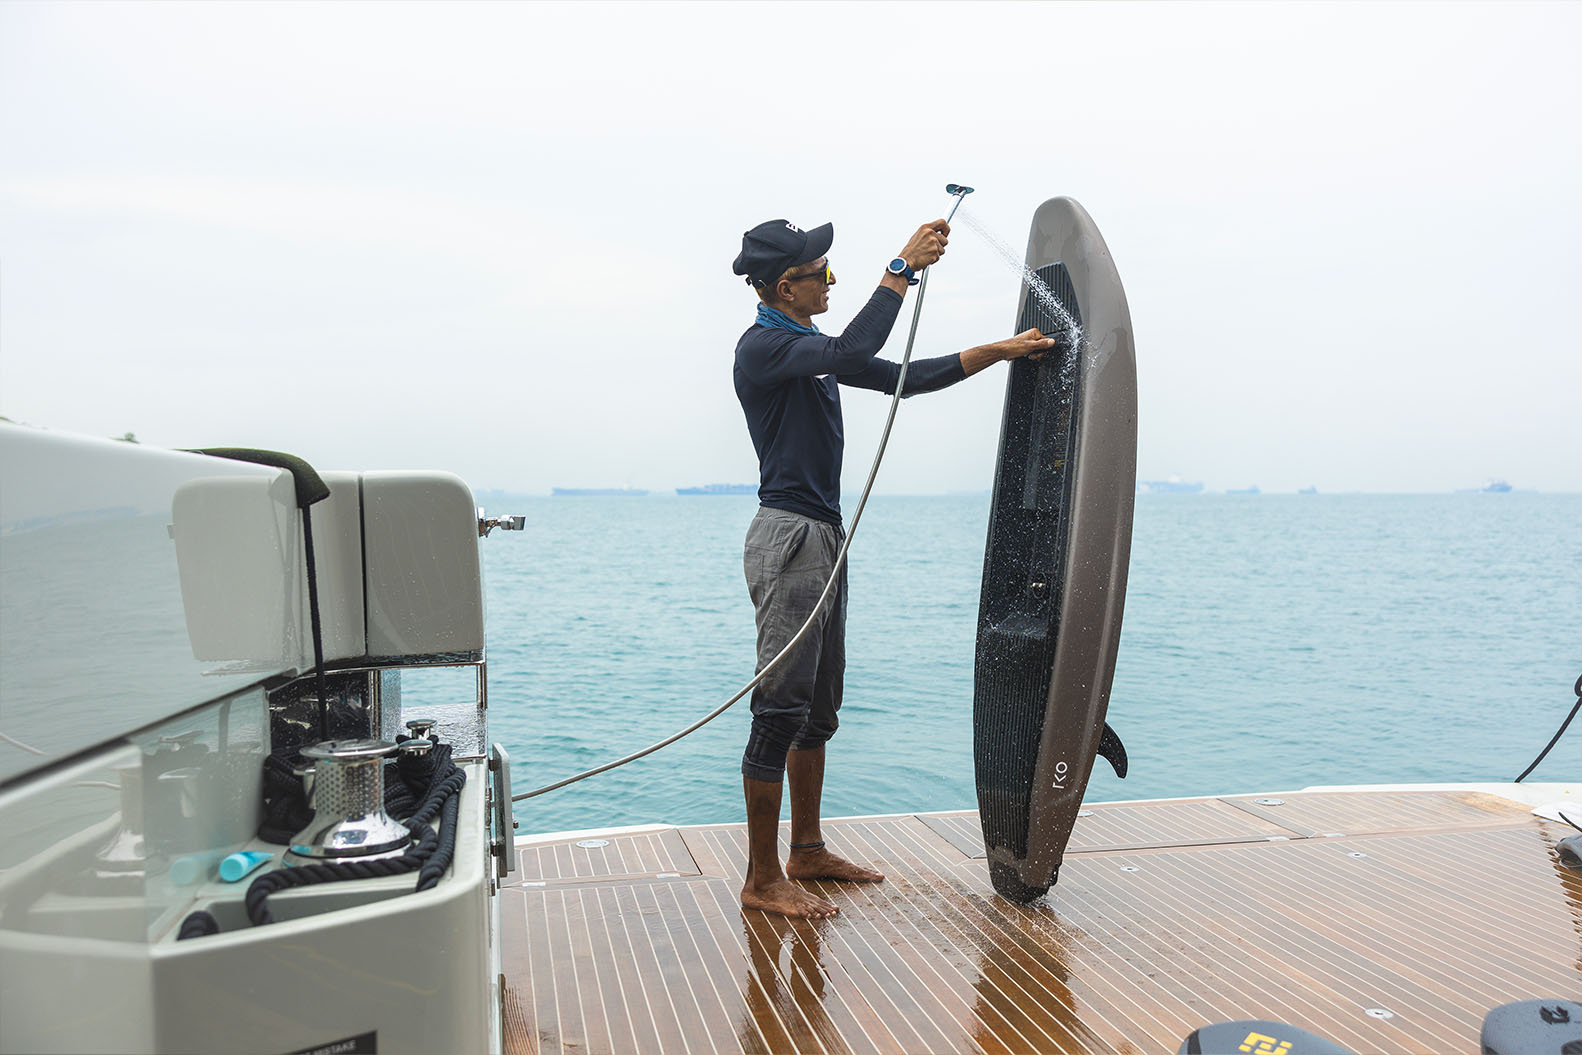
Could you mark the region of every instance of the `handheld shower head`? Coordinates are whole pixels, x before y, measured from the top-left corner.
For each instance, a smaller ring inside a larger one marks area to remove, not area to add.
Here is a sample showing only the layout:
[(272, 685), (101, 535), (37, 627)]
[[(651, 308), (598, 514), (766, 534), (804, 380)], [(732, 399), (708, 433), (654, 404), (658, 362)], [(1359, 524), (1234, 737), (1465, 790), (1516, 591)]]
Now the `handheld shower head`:
[(945, 187), (947, 193), (955, 197), (956, 201), (951, 210), (950, 215), (946, 218), (948, 223), (966, 195), (974, 192), (974, 188), (951, 183)]

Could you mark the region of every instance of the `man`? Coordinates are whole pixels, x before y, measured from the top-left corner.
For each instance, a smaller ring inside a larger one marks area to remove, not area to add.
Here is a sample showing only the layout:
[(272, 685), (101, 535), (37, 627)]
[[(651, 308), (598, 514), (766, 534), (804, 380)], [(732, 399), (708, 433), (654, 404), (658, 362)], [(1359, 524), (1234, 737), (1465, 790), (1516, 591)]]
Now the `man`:
[[(894, 393), (900, 364), (878, 358), (916, 274), (941, 259), (950, 229), (943, 219), (921, 226), (884, 273), (872, 296), (839, 338), (821, 335), (811, 319), (827, 311), (835, 278), (826, 255), (833, 241), (832, 223), (805, 232), (785, 220), (771, 220), (748, 231), (732, 269), (759, 293), (758, 318), (737, 343), (734, 382), (760, 462), (760, 508), (746, 535), (744, 569), (756, 613), (759, 671), (789, 643), (811, 613), (832, 572), (844, 535), (838, 501), (844, 438), (838, 385)], [(822, 841), (820, 811), (826, 743), (836, 728), (843, 686), (847, 578), (842, 565), (836, 588), (797, 647), (753, 690), (752, 727), (742, 765), (750, 851), (741, 905), (789, 916), (821, 918), (836, 914), (838, 908), (792, 882), (795, 878), (879, 882), (884, 875), (833, 854)], [(1001, 360), (1040, 355), (1056, 343), (1033, 329), (1009, 339), (910, 364), (903, 395), (940, 390)], [(791, 790), (791, 854), (782, 871), (777, 844), (783, 776), (788, 776)]]

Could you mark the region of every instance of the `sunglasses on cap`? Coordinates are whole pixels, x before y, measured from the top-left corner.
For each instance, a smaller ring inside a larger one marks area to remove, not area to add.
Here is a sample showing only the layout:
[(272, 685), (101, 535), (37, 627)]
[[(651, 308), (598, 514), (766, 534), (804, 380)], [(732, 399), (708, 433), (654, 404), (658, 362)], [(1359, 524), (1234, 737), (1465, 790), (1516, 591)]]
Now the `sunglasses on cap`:
[(822, 269), (803, 275), (793, 276), (785, 280), (790, 281), (797, 281), (805, 279), (817, 278), (823, 280), (824, 284), (828, 285), (833, 284), (834, 280), (833, 271), (827, 263)]

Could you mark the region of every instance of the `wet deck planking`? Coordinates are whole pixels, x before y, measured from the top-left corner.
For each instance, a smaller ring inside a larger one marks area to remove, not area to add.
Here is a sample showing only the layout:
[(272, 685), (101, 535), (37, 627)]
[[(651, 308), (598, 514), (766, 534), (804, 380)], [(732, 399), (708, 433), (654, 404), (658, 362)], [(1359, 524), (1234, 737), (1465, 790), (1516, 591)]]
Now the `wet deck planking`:
[(1476, 1051), (1484, 1011), (1503, 1002), (1582, 991), (1582, 876), (1559, 866), (1552, 847), (1568, 831), (1503, 798), (1460, 791), (1299, 793), (1272, 804), (1244, 797), (1094, 805), (1078, 824), (1058, 882), (1046, 899), (1021, 907), (992, 894), (972, 812), (843, 819), (825, 825), (831, 849), (886, 872), (884, 884), (809, 884), (842, 909), (831, 921), (795, 921), (739, 908), (746, 838), (741, 824), (607, 834), (604, 847), (577, 847), (579, 837), (520, 847), (521, 869), (502, 891), (507, 1051), (552, 1055), (620, 1053), (974, 1053), (1175, 1051), (1188, 1031), (1216, 1020), (1270, 1018), (1302, 1026), (1358, 1051)]

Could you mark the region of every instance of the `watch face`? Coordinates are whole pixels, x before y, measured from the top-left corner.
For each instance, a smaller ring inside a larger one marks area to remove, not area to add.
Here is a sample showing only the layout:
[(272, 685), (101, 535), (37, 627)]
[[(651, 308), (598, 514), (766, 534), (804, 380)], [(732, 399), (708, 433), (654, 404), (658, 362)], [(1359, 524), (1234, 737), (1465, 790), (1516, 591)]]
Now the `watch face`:
[(889, 265), (889, 271), (894, 274), (900, 275), (904, 274), (907, 269), (906, 261), (899, 257), (892, 260)]

